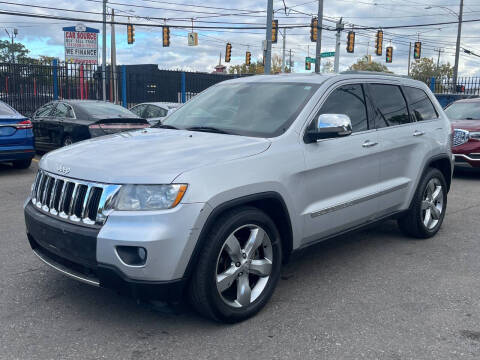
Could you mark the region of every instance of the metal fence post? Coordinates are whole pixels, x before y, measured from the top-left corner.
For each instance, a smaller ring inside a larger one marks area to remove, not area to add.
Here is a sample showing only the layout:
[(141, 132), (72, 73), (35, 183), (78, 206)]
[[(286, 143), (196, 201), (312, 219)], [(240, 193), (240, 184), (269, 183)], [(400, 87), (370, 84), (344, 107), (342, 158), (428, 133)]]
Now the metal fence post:
[(435, 77), (431, 77), (430, 82), (430, 88), (432, 92), (435, 92)]
[(185, 72), (182, 71), (181, 76), (181, 102), (184, 103), (186, 102), (186, 76)]
[(58, 64), (58, 60), (54, 58), (53, 63), (53, 90), (54, 100), (58, 100), (58, 72), (57, 74), (58, 69), (57, 68)]
[(121, 75), (122, 79), (122, 103), (123, 107), (127, 108), (127, 88), (126, 69), (126, 65), (121, 65), (122, 71)]

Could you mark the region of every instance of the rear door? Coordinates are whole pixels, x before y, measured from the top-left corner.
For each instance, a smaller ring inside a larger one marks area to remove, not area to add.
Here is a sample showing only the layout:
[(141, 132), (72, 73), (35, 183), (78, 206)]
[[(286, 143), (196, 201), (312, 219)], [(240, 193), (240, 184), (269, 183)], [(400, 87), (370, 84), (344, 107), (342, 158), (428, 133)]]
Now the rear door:
[(370, 83), (368, 87), (369, 97), (373, 105), (374, 121), (382, 154), (380, 162), (380, 175), (379, 190), (381, 194), (379, 198), (379, 212), (384, 215), (398, 211), (408, 202), (407, 197), (415, 183), (423, 160), (419, 155), (425, 153), (425, 146), (416, 134), (416, 124), (410, 116), (408, 110), (407, 101), (400, 85), (395, 83)]
[(55, 103), (48, 103), (37, 110), (32, 119), (34, 136), (35, 136), (35, 143), (37, 148), (50, 148), (51, 146), (50, 142), (48, 138), (48, 134), (46, 129), (48, 121), (50, 120), (50, 116), (54, 108)]
[(57, 148), (63, 145), (64, 132), (64, 128), (67, 122), (74, 121), (75, 116), (73, 110), (71, 106), (63, 102), (59, 102), (56, 107), (54, 111), (50, 121), (46, 125), (49, 135), (50, 142), (52, 143), (53, 147)]
[(337, 87), (330, 93), (315, 117), (321, 114), (347, 114), (352, 121), (353, 133), (348, 136), (320, 140), (314, 143), (305, 144), (305, 152), (306, 168), (304, 176), (305, 183), (302, 215), (304, 219), (304, 234), (303, 245), (374, 219), (378, 210), (377, 187), (379, 176), (380, 149), (375, 128), (369, 124), (369, 112), (362, 84), (346, 84)]

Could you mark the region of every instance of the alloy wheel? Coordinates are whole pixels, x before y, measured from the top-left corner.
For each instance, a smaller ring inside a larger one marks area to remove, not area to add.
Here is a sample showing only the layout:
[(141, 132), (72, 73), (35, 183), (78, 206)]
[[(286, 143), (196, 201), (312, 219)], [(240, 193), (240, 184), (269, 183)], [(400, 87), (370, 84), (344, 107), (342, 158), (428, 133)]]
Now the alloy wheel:
[(216, 284), (218, 292), (223, 301), (228, 305), (238, 308), (245, 307), (252, 303), (262, 294), (266, 287), (272, 271), (273, 253), (272, 244), (267, 232), (257, 225), (249, 224), (238, 228), (229, 235), (224, 243), (217, 259), (216, 270)]
[(425, 189), (421, 206), (421, 213), (422, 221), (425, 227), (429, 230), (431, 230), (435, 228), (439, 222), (444, 208), (443, 188), (439, 179), (437, 178), (432, 178), (428, 183)]

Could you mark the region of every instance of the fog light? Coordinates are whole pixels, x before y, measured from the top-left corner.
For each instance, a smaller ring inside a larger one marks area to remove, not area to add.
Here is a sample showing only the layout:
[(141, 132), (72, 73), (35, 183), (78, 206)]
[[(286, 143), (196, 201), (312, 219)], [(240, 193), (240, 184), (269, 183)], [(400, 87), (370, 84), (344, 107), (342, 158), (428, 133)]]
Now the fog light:
[(125, 264), (133, 266), (141, 266), (146, 263), (147, 255), (147, 251), (144, 247), (128, 246), (116, 246), (116, 250), (119, 257)]

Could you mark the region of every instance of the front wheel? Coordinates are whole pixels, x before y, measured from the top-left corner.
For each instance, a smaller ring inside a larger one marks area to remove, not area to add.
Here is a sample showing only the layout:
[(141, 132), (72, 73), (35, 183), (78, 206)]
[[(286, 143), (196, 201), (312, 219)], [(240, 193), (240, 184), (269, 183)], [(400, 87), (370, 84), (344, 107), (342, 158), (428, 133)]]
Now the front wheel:
[(201, 250), (198, 263), (190, 284), (190, 299), (195, 308), (202, 314), (218, 321), (233, 322), (238, 322), (254, 315), (265, 305), (273, 293), (279, 278), (282, 258), (280, 236), (273, 221), (263, 212), (255, 208), (249, 207), (243, 207), (228, 212), (221, 216), (209, 232), (205, 247)]
[(402, 232), (409, 236), (425, 239), (434, 236), (440, 228), (445, 215), (447, 203), (447, 188), (445, 179), (442, 173), (437, 168), (430, 168), (421, 180), (413, 199), (411, 206), (407, 213), (403, 217), (398, 220), (399, 225)]

